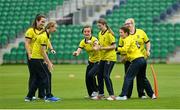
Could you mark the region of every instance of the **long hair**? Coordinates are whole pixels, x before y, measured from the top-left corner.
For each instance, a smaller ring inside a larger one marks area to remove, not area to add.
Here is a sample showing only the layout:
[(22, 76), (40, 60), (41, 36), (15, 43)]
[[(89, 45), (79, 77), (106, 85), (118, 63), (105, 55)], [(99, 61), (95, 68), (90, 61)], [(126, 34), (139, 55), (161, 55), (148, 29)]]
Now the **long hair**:
[(114, 36), (114, 32), (112, 30), (107, 24), (106, 20), (102, 18), (101, 18), (96, 22), (104, 25), (105, 25), (109, 32)]
[(43, 18), (47, 18), (43, 15), (39, 14), (37, 14), (35, 19), (34, 20), (32, 24), (32, 27), (35, 33), (37, 34), (35, 30), (36, 28), (37, 30), (37, 21), (39, 21)]
[(47, 33), (47, 30), (51, 28), (49, 27), (53, 27), (57, 24), (55, 23), (57, 22), (52, 21), (48, 22), (48, 23), (45, 27), (41, 33), (38, 33), (41, 34), (44, 32), (46, 32), (49, 36), (49, 33)]

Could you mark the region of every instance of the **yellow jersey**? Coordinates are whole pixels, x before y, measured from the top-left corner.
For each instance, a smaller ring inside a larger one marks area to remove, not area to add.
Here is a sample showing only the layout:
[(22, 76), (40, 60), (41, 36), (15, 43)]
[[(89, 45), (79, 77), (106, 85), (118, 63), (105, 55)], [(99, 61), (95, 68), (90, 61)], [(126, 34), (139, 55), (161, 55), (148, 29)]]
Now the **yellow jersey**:
[(36, 39), (36, 37), (41, 31), (42, 30), (38, 30), (31, 27), (31, 28), (28, 29), (25, 33), (25, 38), (31, 39), (30, 48), (31, 53), (32, 51), (32, 50), (34, 43)]
[[(112, 46), (110, 45), (115, 44), (115, 38), (107, 29), (106, 31), (102, 33), (102, 31), (99, 32), (98, 35), (99, 42), (100, 46), (105, 47)], [(117, 59), (117, 57), (115, 49), (111, 49), (113, 50), (100, 50), (101, 60), (106, 61), (116, 61)]]
[(87, 43), (85, 39), (81, 40), (80, 45), (79, 43), (79, 48), (84, 49), (85, 49), (88, 54), (89, 57), (89, 61), (93, 63), (96, 62), (100, 61), (100, 52), (98, 51), (93, 50), (94, 42), (97, 41), (98, 41), (96, 37), (92, 36), (90, 39), (91, 42), (89, 43)]
[[(124, 41), (122, 40), (125, 40), (121, 37), (120, 36), (119, 41), (118, 47), (123, 47), (124, 45)], [(121, 53), (119, 54), (125, 56), (127, 54), (125, 53)]]
[(130, 34), (129, 36), (130, 36), (136, 41), (137, 45), (143, 54), (145, 58), (147, 58), (146, 49), (145, 48), (145, 44), (149, 42), (149, 38), (148, 37), (144, 31), (140, 29), (136, 29), (134, 34)]
[(32, 57), (30, 58), (35, 59), (44, 59), (42, 53), (41, 48), (43, 47), (41, 46), (46, 46), (46, 52), (47, 50), (50, 42), (49, 38), (49, 34), (46, 33), (48, 32), (44, 32), (36, 36), (36, 41), (35, 39), (34, 45), (32, 49)]
[(124, 37), (123, 42), (124, 43), (123, 47), (118, 47), (118, 51), (121, 53), (124, 53), (125, 54), (126, 52), (127, 60), (131, 62), (132, 61), (137, 58), (141, 57), (145, 57), (144, 56), (140, 50), (137, 46), (135, 40), (131, 37), (129, 36), (125, 38)]

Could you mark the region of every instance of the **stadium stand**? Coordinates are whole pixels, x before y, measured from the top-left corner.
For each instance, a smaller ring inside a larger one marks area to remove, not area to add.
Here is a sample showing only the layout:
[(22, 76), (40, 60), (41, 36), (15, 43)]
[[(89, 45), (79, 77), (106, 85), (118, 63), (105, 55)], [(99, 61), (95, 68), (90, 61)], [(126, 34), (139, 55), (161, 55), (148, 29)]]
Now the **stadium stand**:
[[(119, 27), (122, 26), (125, 20), (130, 17), (134, 18), (136, 22), (136, 26), (145, 30), (151, 41), (151, 53), (150, 62), (165, 62), (169, 54), (174, 52), (175, 48), (180, 45), (180, 23), (173, 24), (160, 22), (162, 21), (172, 14), (178, 9), (180, 5), (179, 1), (175, 0), (128, 0), (120, 2), (120, 6), (115, 6), (112, 11), (107, 10), (106, 16), (100, 16), (105, 18), (110, 26), (115, 33), (117, 43), (119, 38), (118, 31)], [(84, 63), (87, 58), (87, 53), (86, 55), (84, 51), (79, 57), (76, 58), (72, 56), (72, 52), (78, 47), (79, 42), (83, 37), (81, 34), (82, 25), (60, 25), (56, 34), (53, 34), (52, 43), (57, 53), (56, 55), (48, 54), (54, 63)], [(1, 39), (1, 46), (5, 45), (10, 41), (10, 33), (12, 35), (17, 34), (18, 31), (28, 27), (33, 15), (38, 12), (39, 9), (44, 12), (48, 12), (49, 10), (53, 9), (55, 5), (63, 3), (61, 2), (56, 2), (59, 0), (51, 0), (54, 2), (50, 2), (38, 0), (36, 2), (19, 2), (22, 0), (14, 0), (12, 9), (17, 10), (12, 14), (16, 13), (13, 20), (12, 25), (9, 21), (9, 27), (0, 26), (1, 32), (3, 32)], [(26, 63), (26, 56), (23, 42), (21, 42), (17, 48), (12, 48), (10, 53), (5, 53), (3, 57), (3, 63)], [(10, 0), (1, 0), (1, 6), (10, 6)], [(98, 29), (97, 28), (94, 20), (93, 25), (93, 35), (97, 36)], [(5, 8), (0, 8), (0, 10), (7, 10), (2, 15), (9, 15), (13, 13)], [(0, 21), (4, 26), (8, 22), (3, 21), (4, 17), (1, 17)], [(11, 33), (8, 31), (3, 31), (8, 29), (15, 30)], [(50, 5), (52, 7), (47, 8), (46, 5)], [(10, 16), (7, 20), (13, 19)], [(18, 16), (22, 13), (22, 17)], [(16, 38), (13, 35), (12, 39)], [(22, 8), (17, 8), (16, 6), (20, 7)], [(36, 1), (34, 0), (29, 0), (32, 1)]]
[(32, 20), (37, 13), (46, 13), (51, 10), (52, 10), (58, 5), (62, 5), (63, 1), (64, 0), (50, 0), (46, 1), (38, 0), (1, 0), (0, 3), (0, 25), (0, 36), (3, 36), (1, 37), (0, 38), (0, 46), (1, 48), (6, 46), (9, 42), (13, 42), (19, 33), (21, 32), (29, 26)]

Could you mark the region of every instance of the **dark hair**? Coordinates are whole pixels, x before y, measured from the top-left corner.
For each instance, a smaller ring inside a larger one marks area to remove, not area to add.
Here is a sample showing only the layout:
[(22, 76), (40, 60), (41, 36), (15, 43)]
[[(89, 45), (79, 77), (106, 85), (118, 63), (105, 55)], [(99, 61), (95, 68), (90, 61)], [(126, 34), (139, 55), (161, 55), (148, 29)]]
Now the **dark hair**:
[(119, 28), (125, 32), (123, 33), (127, 33), (129, 36), (130, 32), (129, 28), (128, 28), (124, 26), (123, 27)]
[(91, 33), (93, 33), (92, 27), (89, 25), (85, 25), (82, 30), (82, 34), (83, 33), (85, 28), (90, 28), (91, 29)]
[(96, 22), (104, 25), (106, 26), (106, 27), (113, 36), (114, 34), (114, 32), (112, 30), (107, 24), (106, 20), (102, 18), (101, 18)]
[(32, 27), (36, 29), (37, 29), (37, 25), (36, 21), (40, 21), (42, 17), (43, 18), (47, 18), (43, 15), (39, 14), (37, 14), (35, 20), (33, 22)]
[(35, 33), (36, 33), (35, 30), (36, 28), (37, 30), (37, 25), (36, 21), (40, 21), (42, 17), (43, 18), (47, 18), (43, 15), (39, 14), (37, 14), (33, 22), (32, 26)]

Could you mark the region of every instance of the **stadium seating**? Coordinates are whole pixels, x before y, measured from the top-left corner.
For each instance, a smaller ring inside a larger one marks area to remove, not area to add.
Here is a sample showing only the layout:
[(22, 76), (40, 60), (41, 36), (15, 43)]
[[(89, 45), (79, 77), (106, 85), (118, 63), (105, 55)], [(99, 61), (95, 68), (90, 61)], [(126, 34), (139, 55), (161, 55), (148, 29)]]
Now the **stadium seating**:
[[(120, 6), (115, 8), (112, 12), (108, 11), (106, 16), (103, 16), (107, 21), (109, 25), (115, 33), (117, 44), (119, 37), (119, 27), (123, 26), (125, 20), (130, 17), (134, 18), (136, 23), (137, 28), (144, 29), (150, 39), (151, 43), (151, 54), (150, 61), (155, 62), (165, 62), (169, 54), (174, 52), (175, 47), (180, 45), (180, 24), (169, 24), (171, 23), (165, 24), (158, 21), (163, 20), (166, 15), (171, 14), (176, 10), (177, 6), (177, 0), (127, 0), (127, 3), (123, 2)], [(87, 55), (84, 51), (77, 57), (72, 56), (72, 52), (78, 48), (79, 43), (83, 37), (81, 32), (82, 28), (82, 25), (72, 25), (64, 26), (66, 25), (61, 25), (56, 33), (52, 35), (51, 39), (53, 46), (57, 52), (56, 56), (50, 53), (49, 52), (49, 57), (55, 63), (80, 63), (78, 62), (85, 63), (87, 60)], [(37, 2), (36, 4), (32, 3), (22, 3), (26, 6), (32, 6), (37, 5), (38, 7), (37, 9), (32, 7), (27, 9), (27, 7), (23, 7), (24, 12), (22, 11), (27, 17), (22, 18), (28, 21), (32, 18), (31, 16), (39, 10), (43, 10), (46, 12), (51, 9), (53, 9), (53, 6), (61, 3), (56, 0), (52, 3), (50, 2)], [(3, 58), (5, 63), (21, 63), (26, 62), (26, 57), (25, 50), (23, 46), (25, 44), (20, 43), (18, 48), (13, 48), (10, 54), (6, 53)], [(95, 20), (93, 23), (93, 36), (97, 36), (98, 31)], [(28, 22), (23, 23), (23, 25), (18, 27), (20, 29), (28, 26)], [(0, 40), (6, 42), (7, 39), (5, 35), (3, 39), (2, 37)], [(52, 7), (44, 8), (47, 4)], [(31, 11), (27, 13), (25, 12), (31, 9)], [(17, 15), (14, 19), (19, 19)], [(18, 2), (20, 6), (21, 3)], [(18, 8), (15, 10), (19, 10)], [(5, 23), (0, 21), (1, 23)], [(16, 29), (16, 27), (12, 28)], [(6, 0), (1, 0), (4, 1)], [(41, 0), (36, 0), (39, 1)]]
[(4, 47), (10, 42), (14, 42), (15, 38), (16, 38), (18, 33), (21, 32), (27, 28), (30, 24), (34, 18), (35, 15), (39, 13), (48, 13), (48, 11), (55, 9), (57, 5), (62, 5), (63, 1), (64, 0), (50, 0), (46, 1), (40, 0), (1, 0), (0, 3), (0, 25), (0, 36), (3, 36), (1, 37), (0, 38), (0, 48)]

